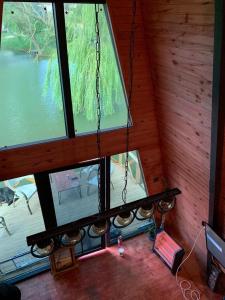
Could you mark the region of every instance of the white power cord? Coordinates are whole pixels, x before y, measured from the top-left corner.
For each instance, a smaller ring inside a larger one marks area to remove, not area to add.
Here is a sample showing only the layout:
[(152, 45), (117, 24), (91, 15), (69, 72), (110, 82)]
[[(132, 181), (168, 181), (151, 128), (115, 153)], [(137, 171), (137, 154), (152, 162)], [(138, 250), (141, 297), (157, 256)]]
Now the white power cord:
[[(202, 227), (200, 231), (198, 233), (196, 237), (193, 245), (188, 255), (187, 256), (181, 263), (178, 267), (176, 273), (176, 282), (182, 293), (183, 299), (188, 300), (190, 299), (195, 300), (200, 300), (201, 298), (201, 294), (199, 290), (197, 289), (193, 289), (192, 286), (191, 282), (187, 280), (183, 280), (179, 281), (178, 278), (178, 273), (181, 267), (190, 257), (193, 251), (200, 236), (205, 227)], [(188, 295), (189, 293), (189, 297)]]

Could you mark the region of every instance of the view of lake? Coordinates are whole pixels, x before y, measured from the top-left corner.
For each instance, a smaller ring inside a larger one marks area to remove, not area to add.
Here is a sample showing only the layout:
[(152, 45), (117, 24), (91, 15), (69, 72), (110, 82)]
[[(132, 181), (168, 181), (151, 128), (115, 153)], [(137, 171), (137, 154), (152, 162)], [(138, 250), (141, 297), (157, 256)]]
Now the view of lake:
[[(0, 116), (0, 147), (8, 146), (50, 139), (65, 136), (64, 114), (62, 109), (58, 108), (51, 92), (51, 86), (48, 86), (46, 92), (45, 81), (48, 64), (48, 60), (38, 60), (33, 58), (29, 55), (16, 55), (11, 52), (2, 51), (0, 54), (0, 80), (1, 84), (0, 93), (0, 103), (1, 107)], [(117, 113), (102, 119), (102, 128), (107, 128), (120, 127), (124, 125), (125, 117), (124, 109)], [(79, 115), (75, 117), (75, 122), (78, 133), (91, 132), (95, 130), (96, 126), (96, 121), (88, 121), (84, 115)]]

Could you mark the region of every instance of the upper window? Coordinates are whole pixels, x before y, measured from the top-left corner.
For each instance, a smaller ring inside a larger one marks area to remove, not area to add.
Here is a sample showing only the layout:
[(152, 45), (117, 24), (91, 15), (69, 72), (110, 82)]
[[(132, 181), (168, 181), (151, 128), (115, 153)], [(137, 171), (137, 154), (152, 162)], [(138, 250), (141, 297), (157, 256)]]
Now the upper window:
[[(64, 120), (64, 112), (65, 102), (71, 101), (65, 95), (63, 99), (61, 86), (65, 89), (60, 79), (65, 75), (60, 74), (60, 68), (58, 59), (59, 51), (67, 51), (69, 63), (69, 70), (72, 104), (72, 112), (76, 134), (86, 133), (96, 131), (97, 127), (96, 99), (95, 90), (96, 51), (95, 44), (96, 39), (95, 24), (95, 4), (64, 4), (65, 28), (65, 36), (67, 43), (67, 50), (56, 44), (57, 29), (54, 20), (57, 14), (53, 14), (53, 7), (51, 3), (4, 2), (0, 58), (0, 128), (0, 147), (34, 142), (66, 136), (66, 124), (71, 123)], [(102, 116), (101, 129), (106, 130), (125, 126), (127, 119), (127, 110), (126, 99), (123, 86), (123, 81), (121, 76), (107, 14), (105, 7), (101, 4), (99, 17), (101, 41), (101, 68), (100, 72), (101, 106)]]
[[(0, 65), (0, 147), (33, 142), (65, 136), (65, 124), (63, 111), (58, 108), (62, 105), (62, 96), (61, 92), (55, 33), (54, 28), (53, 12), (51, 4), (28, 3), (23, 2), (21, 3), (5, 2), (3, 10), (3, 18), (1, 42)], [(55, 65), (54, 74), (48, 71), (50, 60)], [(47, 77), (54, 77), (54, 81), (50, 82)]]

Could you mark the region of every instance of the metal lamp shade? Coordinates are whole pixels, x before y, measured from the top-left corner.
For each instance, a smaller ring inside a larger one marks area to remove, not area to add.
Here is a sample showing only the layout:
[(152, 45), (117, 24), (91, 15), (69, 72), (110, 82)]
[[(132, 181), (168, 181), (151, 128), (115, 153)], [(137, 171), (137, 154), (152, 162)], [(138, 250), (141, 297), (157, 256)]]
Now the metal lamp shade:
[(44, 240), (37, 243), (37, 244), (32, 247), (32, 251), (31, 252), (33, 256), (39, 257), (39, 258), (48, 256), (52, 254), (54, 250), (54, 241), (51, 239), (47, 239), (49, 240)]
[(81, 231), (77, 229), (77, 230), (72, 231), (67, 233), (63, 235), (61, 241), (64, 246), (72, 246), (78, 243), (82, 240), (82, 236)]
[(132, 223), (133, 219), (133, 216), (131, 212), (123, 212), (125, 213), (120, 213), (116, 218), (116, 222), (120, 225), (124, 227), (125, 227)]
[(172, 199), (164, 200), (159, 201), (158, 205), (158, 209), (161, 213), (165, 213), (173, 209), (175, 205), (176, 201), (176, 199), (174, 198), (170, 198)]
[(151, 202), (151, 204), (148, 204), (144, 205), (138, 209), (137, 213), (144, 219), (148, 219), (151, 218), (154, 212), (154, 206)]
[(100, 236), (104, 235), (106, 232), (108, 228), (107, 221), (103, 220), (104, 221), (99, 221), (92, 225), (91, 228), (91, 229), (95, 235)]

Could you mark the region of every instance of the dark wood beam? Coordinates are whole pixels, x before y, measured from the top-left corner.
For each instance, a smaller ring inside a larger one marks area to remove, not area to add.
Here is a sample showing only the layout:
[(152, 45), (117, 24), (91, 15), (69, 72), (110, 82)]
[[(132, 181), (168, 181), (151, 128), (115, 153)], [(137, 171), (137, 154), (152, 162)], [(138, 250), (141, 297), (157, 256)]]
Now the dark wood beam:
[(225, 35), (225, 6), (223, 0), (215, 0), (215, 21), (214, 44), (214, 57), (213, 80), (212, 107), (211, 137), (211, 154), (210, 177), (210, 184), (209, 207), (209, 217), (208, 221), (210, 226), (218, 233), (218, 229), (219, 225), (217, 216), (219, 207), (218, 207), (221, 188), (221, 165), (223, 152), (223, 148), (225, 113)]

